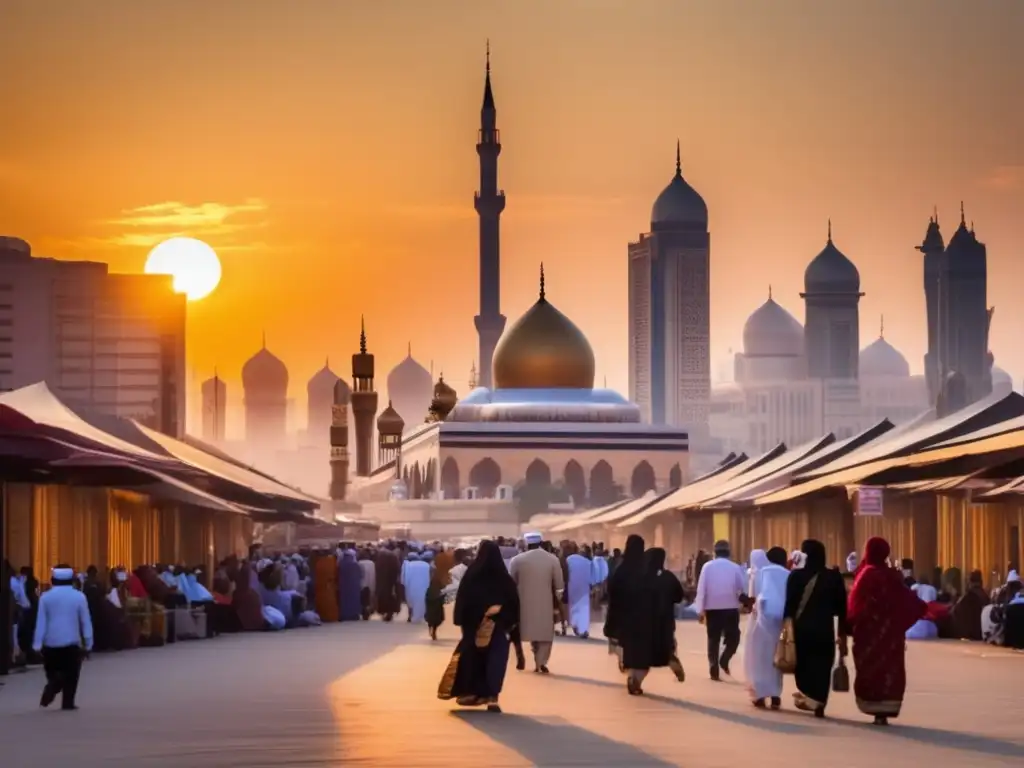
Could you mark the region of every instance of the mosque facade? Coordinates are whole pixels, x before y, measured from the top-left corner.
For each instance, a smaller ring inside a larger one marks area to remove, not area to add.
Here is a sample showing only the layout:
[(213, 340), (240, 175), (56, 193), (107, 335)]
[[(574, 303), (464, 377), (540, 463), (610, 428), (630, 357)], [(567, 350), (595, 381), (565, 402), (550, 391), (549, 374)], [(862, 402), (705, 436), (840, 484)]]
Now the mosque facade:
[(710, 347), (710, 240), (707, 205), (699, 193), (683, 178), (679, 145), (677, 144), (675, 175), (653, 204), (649, 231), (628, 246), (629, 320), (629, 398), (638, 405), (645, 422), (687, 427), (697, 438), (706, 432), (710, 402), (711, 374)]

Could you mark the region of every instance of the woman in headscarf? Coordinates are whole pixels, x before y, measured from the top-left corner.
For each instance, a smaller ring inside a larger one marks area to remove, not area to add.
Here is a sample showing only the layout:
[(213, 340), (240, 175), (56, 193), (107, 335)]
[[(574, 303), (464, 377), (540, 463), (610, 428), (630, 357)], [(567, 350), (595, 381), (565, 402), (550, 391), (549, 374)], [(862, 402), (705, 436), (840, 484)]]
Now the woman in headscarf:
[(626, 642), (633, 641), (644, 647), (651, 643), (648, 633), (630, 624), (632, 605), (640, 589), (644, 570), (644, 539), (638, 535), (634, 534), (628, 537), (621, 560), (609, 582), (608, 589), (608, 602), (603, 633), (609, 642), (609, 653), (617, 656), (620, 672), (626, 672), (627, 667), (624, 657)]
[(755, 603), (749, 618), (744, 641), (744, 670), (748, 688), (753, 704), (764, 709), (769, 698), (772, 710), (780, 708), (783, 683), (783, 674), (774, 666), (774, 656), (782, 629), (786, 598), (786, 590), (789, 573), (785, 566), (787, 559), (785, 549), (774, 547), (766, 554), (762, 549), (754, 550), (750, 556), (751, 575), (748, 593)]
[(665, 569), (666, 551), (662, 548), (653, 548), (646, 551), (644, 558), (645, 565), (638, 594), (634, 597), (630, 612), (629, 624), (648, 626), (649, 644), (646, 648), (636, 647), (635, 643), (627, 641), (625, 656), (628, 669), (627, 690), (632, 695), (641, 695), (643, 682), (651, 668), (670, 667), (680, 683), (686, 680), (682, 665), (678, 658), (675, 634), (675, 606), (684, 599), (683, 588), (677, 577)]
[(983, 640), (981, 622), (982, 611), (990, 602), (989, 596), (983, 585), (983, 576), (981, 570), (973, 570), (969, 576), (967, 589), (963, 596), (956, 602), (952, 612), (952, 618), (955, 636), (959, 638), (979, 641)]
[(487, 706), (488, 711), (501, 712), (498, 701), (503, 685), (509, 657), (511, 629), (519, 623), (519, 597), (516, 585), (504, 563), (498, 545), (486, 539), (481, 544), (475, 559), (462, 578), (456, 599), (453, 620), (461, 629), (462, 637), (441, 680), (437, 697), (443, 700), (455, 698), (460, 706)]
[(844, 658), (847, 652), (846, 594), (845, 585), (839, 571), (826, 568), (826, 547), (819, 541), (810, 539), (804, 541), (801, 547), (803, 565), (790, 573), (787, 583), (784, 619), (792, 619), (794, 627), (796, 658), (795, 680), (798, 692), (794, 693), (794, 702), (798, 709), (813, 712), (819, 719), (824, 716), (831, 685), (831, 675), (836, 652), (836, 621), (838, 617), (840, 653)]
[(853, 635), (853, 654), (856, 671), (854, 690), (858, 708), (866, 714), (874, 715), (875, 724), (884, 725), (899, 715), (906, 686), (905, 651), (907, 630), (926, 614), (927, 605), (906, 586), (900, 573), (888, 567), (886, 560), (891, 552), (887, 540), (875, 537), (868, 540), (861, 567), (850, 595), (847, 616)]
[(453, 552), (441, 550), (434, 559), (432, 571), (426, 597), (426, 619), (431, 639), (437, 640), (437, 629), (444, 623), (445, 617), (444, 605), (445, 601), (444, 589), (450, 584), (451, 570), (455, 564)]
[(339, 621), (359, 621), (362, 617), (362, 570), (358, 564), (355, 550), (348, 549), (342, 552), (338, 568), (339, 600)]

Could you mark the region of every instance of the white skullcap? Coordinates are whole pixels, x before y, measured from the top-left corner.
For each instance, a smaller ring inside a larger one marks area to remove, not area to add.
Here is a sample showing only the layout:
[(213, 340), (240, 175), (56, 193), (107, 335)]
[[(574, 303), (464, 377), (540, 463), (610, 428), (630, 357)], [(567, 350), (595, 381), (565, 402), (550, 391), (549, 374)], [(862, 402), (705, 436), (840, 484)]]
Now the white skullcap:
[(524, 542), (528, 545), (535, 544), (539, 544), (543, 542), (543, 537), (541, 533), (535, 532), (530, 532), (523, 535)]
[(69, 581), (75, 578), (75, 574), (72, 568), (54, 568), (51, 573), (54, 580)]
[(1020, 577), (1017, 570), (1011, 569), (1007, 576), (1007, 583), (1015, 582), (1016, 581), (1020, 581)]

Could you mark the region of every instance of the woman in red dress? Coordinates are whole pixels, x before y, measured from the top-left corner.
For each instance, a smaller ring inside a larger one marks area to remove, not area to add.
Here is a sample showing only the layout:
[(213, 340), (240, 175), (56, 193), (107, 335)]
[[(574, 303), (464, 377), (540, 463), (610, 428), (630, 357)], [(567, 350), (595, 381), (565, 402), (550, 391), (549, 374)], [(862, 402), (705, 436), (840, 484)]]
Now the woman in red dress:
[(875, 536), (869, 540), (848, 601), (847, 619), (852, 628), (853, 654), (856, 671), (854, 690), (858, 708), (866, 714), (874, 716), (876, 725), (887, 725), (889, 719), (899, 716), (906, 687), (905, 653), (906, 649), (906, 631), (925, 615), (928, 607), (905, 585), (901, 575), (886, 564), (890, 551), (889, 542)]

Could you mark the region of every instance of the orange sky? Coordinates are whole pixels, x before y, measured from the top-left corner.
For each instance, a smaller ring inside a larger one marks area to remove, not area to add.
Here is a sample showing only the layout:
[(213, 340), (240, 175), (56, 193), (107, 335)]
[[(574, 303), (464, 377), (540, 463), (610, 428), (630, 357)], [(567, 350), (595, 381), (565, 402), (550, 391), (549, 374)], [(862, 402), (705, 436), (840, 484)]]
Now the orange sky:
[(712, 237), (712, 339), (716, 370), (772, 283), (776, 299), (802, 319), (799, 293), (804, 266), (822, 248), (830, 215), (837, 245), (860, 266), (862, 345), (874, 339), (883, 312), (887, 336), (920, 371), (925, 340), (919, 243), (934, 204), (951, 235), (961, 198), (989, 250), (990, 304), (996, 305), (992, 344), (998, 363), (1022, 377), (1020, 229), (1024, 204), (1024, 3), (994, 0), (859, 0), (855, 3), (771, 0), (581, 0), (496, 2), (392, 0), (384, 3), (242, 1), (141, 3), (130, 0), (4, 0), (1, 9), (0, 232), (28, 238), (39, 255), (108, 261), (117, 271), (141, 271), (149, 246), (175, 233), (208, 240), (222, 256), (225, 278), (214, 296), (190, 305), (189, 362), (201, 377), (217, 368), (231, 385), (265, 329), (269, 347), (289, 364), (296, 398), (328, 354), (345, 377), (363, 313), (381, 379), (412, 342), (413, 353), (463, 390), (475, 350), (477, 227), (471, 199), (477, 184), (476, 134), (482, 90), (484, 39), (491, 38), (498, 117), (504, 143), (499, 180), (509, 199), (502, 219), (503, 309), (512, 321), (534, 300), (539, 261), (546, 263), (548, 296), (589, 334), (608, 385), (626, 389), (626, 243), (647, 228), (652, 200), (672, 176), (676, 136), (682, 140), (684, 174), (709, 202)]

